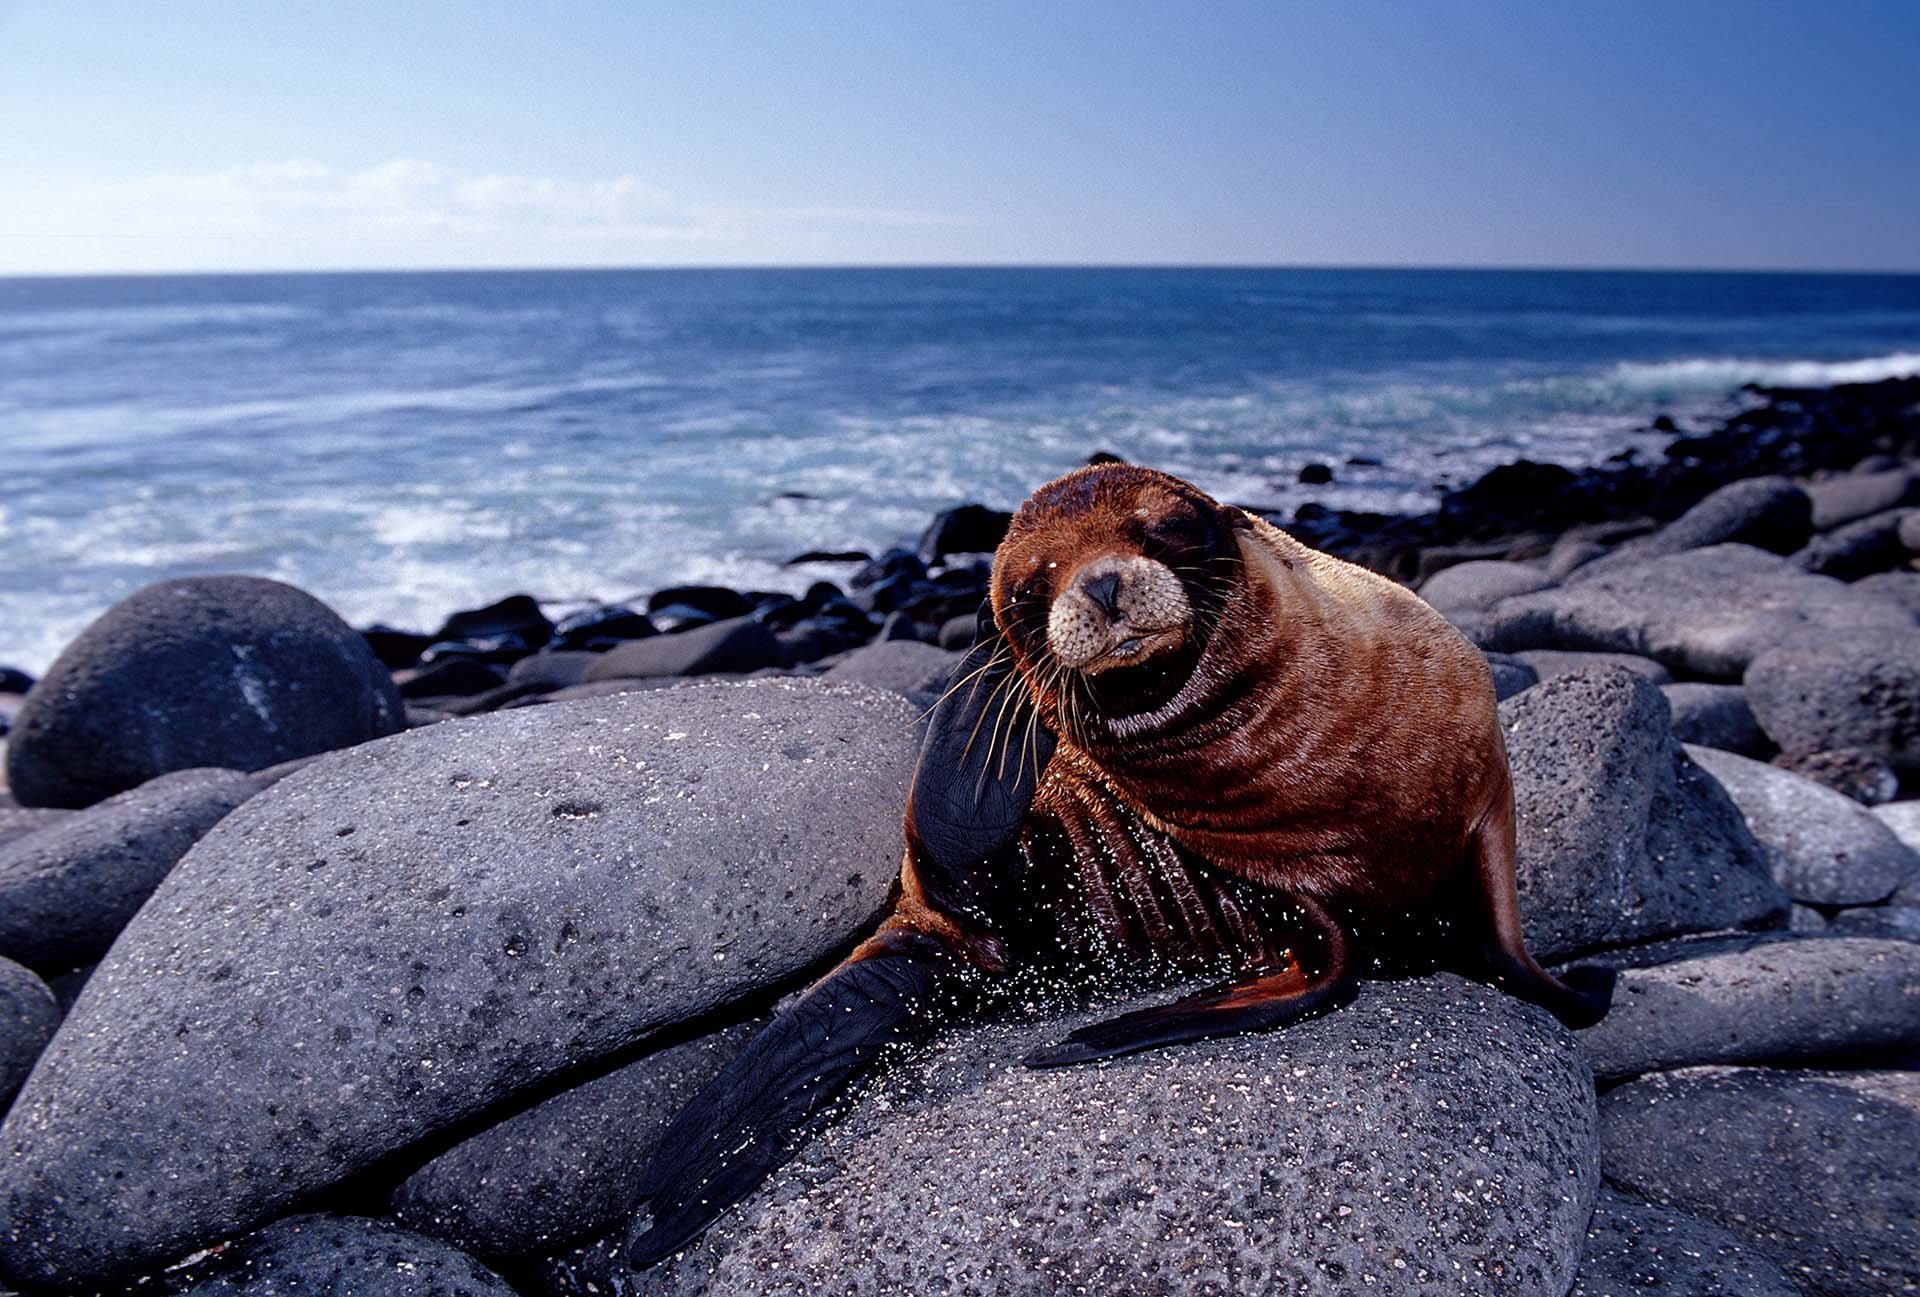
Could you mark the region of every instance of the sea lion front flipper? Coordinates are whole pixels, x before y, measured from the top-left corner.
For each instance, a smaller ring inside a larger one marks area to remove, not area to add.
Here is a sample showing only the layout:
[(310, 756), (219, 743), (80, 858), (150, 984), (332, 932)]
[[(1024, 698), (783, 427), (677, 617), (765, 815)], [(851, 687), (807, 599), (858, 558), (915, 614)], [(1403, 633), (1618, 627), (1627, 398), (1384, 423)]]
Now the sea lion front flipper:
[(1226, 983), (1166, 1005), (1132, 1012), (1073, 1031), (1064, 1041), (1028, 1054), (1022, 1062), (1036, 1068), (1063, 1066), (1121, 1056), (1156, 1047), (1240, 1033), (1268, 1030), (1336, 1008), (1350, 998), (1356, 984), (1344, 931), (1322, 907), (1304, 898), (1285, 898), (1305, 922), (1294, 930), (1313, 951), (1317, 971), (1309, 972), (1291, 952)]
[(945, 914), (991, 929), (1009, 901), (1008, 848), (1018, 834), (1055, 746), (1054, 736), (1039, 723), (1023, 680), (986, 607), (981, 612), (982, 639), (953, 672), (953, 682), (932, 712), (908, 800), (906, 828), (920, 885), (929, 903)]
[(660, 1139), (644, 1175), (639, 1198), (644, 1207), (628, 1236), (627, 1257), (634, 1268), (648, 1267), (687, 1245), (729, 1208), (749, 1194), (793, 1152), (807, 1123), (887, 1046), (916, 1040), (931, 1026), (963, 972), (962, 961), (937, 940), (906, 927), (890, 927), (875, 936), (764, 1029), (674, 1118)]

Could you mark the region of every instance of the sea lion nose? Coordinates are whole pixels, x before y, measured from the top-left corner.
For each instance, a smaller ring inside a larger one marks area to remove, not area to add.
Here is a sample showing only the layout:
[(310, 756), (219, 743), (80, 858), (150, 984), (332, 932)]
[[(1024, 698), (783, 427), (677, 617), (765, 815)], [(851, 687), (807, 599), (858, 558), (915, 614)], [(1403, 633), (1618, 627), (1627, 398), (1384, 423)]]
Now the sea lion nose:
[(1118, 620), (1120, 616), (1117, 601), (1120, 577), (1118, 572), (1106, 571), (1081, 583), (1081, 591), (1111, 620)]

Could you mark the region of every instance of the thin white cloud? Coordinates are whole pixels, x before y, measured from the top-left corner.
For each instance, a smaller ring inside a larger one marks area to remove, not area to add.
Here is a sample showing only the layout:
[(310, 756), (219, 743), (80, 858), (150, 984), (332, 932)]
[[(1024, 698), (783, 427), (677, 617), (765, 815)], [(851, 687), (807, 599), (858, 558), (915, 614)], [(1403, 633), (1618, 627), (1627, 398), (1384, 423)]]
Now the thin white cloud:
[[(126, 248), (150, 245), (142, 259), (160, 269), (183, 259), (206, 262), (208, 246), (229, 245), (229, 252), (212, 260), (254, 264), (333, 264), (380, 259), (381, 250), (401, 249), (402, 260), (439, 264), (551, 264), (697, 257), (701, 248), (728, 253), (801, 240), (826, 244), (855, 231), (955, 228), (971, 222), (938, 213), (839, 206), (749, 207), (686, 200), (630, 175), (588, 180), (468, 171), (418, 159), (394, 159), (354, 171), (303, 160), (32, 189), (0, 189), (0, 272), (100, 260), (126, 262)], [(408, 256), (409, 244), (429, 250)]]

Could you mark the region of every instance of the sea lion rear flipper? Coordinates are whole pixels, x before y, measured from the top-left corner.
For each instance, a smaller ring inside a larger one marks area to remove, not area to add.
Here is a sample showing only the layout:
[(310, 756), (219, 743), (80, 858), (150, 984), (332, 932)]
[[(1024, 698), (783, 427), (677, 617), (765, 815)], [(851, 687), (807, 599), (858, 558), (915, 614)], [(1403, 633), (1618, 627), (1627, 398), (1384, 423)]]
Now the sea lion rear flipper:
[(912, 785), (905, 819), (919, 881), (929, 903), (945, 914), (991, 928), (1004, 907), (1009, 847), (1025, 820), (1056, 740), (1038, 721), (1026, 687), (986, 607), (981, 610), (982, 639), (953, 672), (953, 683), (933, 710)]
[(1163, 1006), (1133, 1012), (1076, 1030), (1063, 1041), (1027, 1055), (1022, 1061), (1030, 1067), (1055, 1067), (1120, 1056), (1160, 1046), (1248, 1032), (1268, 1030), (1339, 1007), (1350, 997), (1355, 986), (1344, 930), (1318, 905), (1303, 898), (1286, 898), (1305, 922), (1294, 929), (1312, 949), (1317, 971), (1309, 973), (1291, 953), (1234, 980)]
[(685, 1247), (731, 1206), (743, 1199), (792, 1154), (806, 1124), (888, 1045), (911, 1041), (924, 1034), (961, 970), (961, 961), (936, 940), (906, 927), (885, 929), (811, 989), (800, 1002), (762, 1030), (668, 1125), (644, 1174), (640, 1198), (646, 1210), (635, 1221), (626, 1244), (629, 1264), (642, 1269)]

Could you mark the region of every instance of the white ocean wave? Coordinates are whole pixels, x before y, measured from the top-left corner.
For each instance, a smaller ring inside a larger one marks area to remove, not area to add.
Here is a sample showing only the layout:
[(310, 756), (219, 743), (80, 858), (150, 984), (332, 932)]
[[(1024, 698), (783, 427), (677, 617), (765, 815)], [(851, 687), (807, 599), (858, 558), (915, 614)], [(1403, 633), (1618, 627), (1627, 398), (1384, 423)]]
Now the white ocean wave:
[(1624, 392), (1654, 397), (1713, 392), (1730, 392), (1748, 384), (1789, 387), (1813, 387), (1852, 383), (1867, 383), (1920, 376), (1920, 352), (1899, 352), (1849, 361), (1778, 360), (1726, 357), (1707, 357), (1652, 363), (1622, 363), (1611, 372), (1611, 382)]

